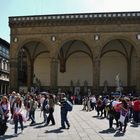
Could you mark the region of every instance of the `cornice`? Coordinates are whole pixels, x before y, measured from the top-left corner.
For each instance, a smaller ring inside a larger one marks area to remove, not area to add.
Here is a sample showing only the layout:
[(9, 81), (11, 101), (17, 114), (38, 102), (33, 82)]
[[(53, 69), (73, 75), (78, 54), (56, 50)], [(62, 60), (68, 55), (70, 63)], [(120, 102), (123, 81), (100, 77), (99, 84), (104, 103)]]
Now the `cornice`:
[(23, 16), (9, 17), (9, 25), (11, 28), (25, 27), (30, 27), (49, 26), (65, 26), (84, 25), (95, 25), (115, 24), (140, 24), (140, 12), (111, 12), (107, 13), (92, 13), (74, 14), (69, 14), (51, 15), (47, 15), (29, 16)]

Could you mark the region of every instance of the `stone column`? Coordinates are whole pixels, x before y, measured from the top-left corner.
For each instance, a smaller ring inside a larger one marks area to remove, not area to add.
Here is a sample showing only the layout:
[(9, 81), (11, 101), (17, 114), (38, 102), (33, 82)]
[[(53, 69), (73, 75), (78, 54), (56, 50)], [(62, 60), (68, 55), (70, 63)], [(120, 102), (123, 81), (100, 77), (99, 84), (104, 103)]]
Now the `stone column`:
[(58, 72), (58, 60), (56, 58), (52, 58), (51, 61), (51, 63), (50, 68), (51, 66), (50, 73), (50, 84), (51, 88), (56, 88), (57, 86)]
[(137, 57), (136, 66), (136, 90), (137, 94), (139, 94), (140, 96), (140, 56)]
[(28, 90), (30, 90), (33, 84), (33, 80), (34, 70), (34, 65), (33, 61), (28, 61), (28, 62), (27, 66), (28, 64), (27, 72), (27, 82)]
[(4, 85), (4, 93), (8, 94), (7, 93), (7, 87), (5, 83)]
[(1, 94), (3, 94), (3, 83), (1, 83), (0, 87), (1, 85)]
[(100, 58), (95, 57), (94, 59), (93, 57), (93, 94), (97, 94), (98, 93), (99, 94), (100, 78)]
[(14, 91), (12, 90), (18, 91), (18, 61), (15, 57), (15, 59), (11, 59), (10, 62), (10, 83), (9, 81), (10, 87), (10, 91)]

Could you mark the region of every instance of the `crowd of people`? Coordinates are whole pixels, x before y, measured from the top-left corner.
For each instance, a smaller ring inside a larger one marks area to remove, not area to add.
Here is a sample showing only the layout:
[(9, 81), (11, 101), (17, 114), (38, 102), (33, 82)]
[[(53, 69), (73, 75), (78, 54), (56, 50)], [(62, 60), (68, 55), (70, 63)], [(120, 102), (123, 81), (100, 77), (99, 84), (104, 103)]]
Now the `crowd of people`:
[(98, 118), (107, 118), (109, 121), (109, 130), (114, 129), (113, 126), (113, 120), (117, 121), (116, 122), (116, 128), (115, 128), (118, 132), (122, 132), (125, 133), (128, 122), (130, 122), (135, 125), (139, 125), (140, 123), (140, 97), (124, 96), (101, 96), (95, 97), (93, 94), (92, 96), (83, 98), (83, 110), (88, 111), (96, 110)]
[[(68, 111), (67, 107), (69, 104), (67, 105), (68, 100), (67, 99), (65, 94), (64, 93), (58, 98), (53, 94), (48, 93), (36, 95), (36, 94), (29, 93), (24, 96), (14, 91), (8, 96), (3, 95), (0, 101), (0, 136), (3, 136), (5, 133), (8, 127), (7, 123), (10, 122), (8, 123), (14, 124), (14, 132), (13, 136), (17, 136), (18, 134), (18, 123), (20, 124), (21, 132), (22, 133), (23, 133), (24, 127), (24, 122), (29, 121), (31, 121), (30, 126), (31, 124), (31, 126), (36, 124), (36, 119), (35, 117), (36, 109), (39, 108), (41, 112), (42, 115), (43, 113), (43, 120), (44, 126), (46, 126), (51, 123), (51, 125), (55, 125), (56, 122), (55, 121), (53, 113), (54, 113), (55, 105), (56, 104), (60, 105), (61, 115), (61, 125), (60, 129), (66, 129), (66, 126), (64, 125), (67, 125), (67, 129), (69, 129), (70, 125), (67, 117)], [(72, 108), (72, 104), (70, 104), (71, 106)]]
[[(4, 135), (8, 127), (7, 124), (9, 122), (14, 125), (14, 132), (13, 136), (17, 136), (18, 134), (18, 123), (20, 124), (21, 132), (22, 133), (24, 129), (24, 122), (29, 121), (31, 126), (36, 124), (36, 120), (35, 115), (37, 107), (39, 109), (40, 109), (43, 119), (44, 126), (46, 126), (51, 123), (51, 125), (55, 125), (56, 124), (55, 119), (53, 114), (55, 109), (55, 104), (59, 105), (60, 107), (61, 125), (60, 129), (69, 129), (70, 127), (70, 122), (69, 122), (67, 117), (68, 111), (71, 111), (73, 106), (72, 103), (75, 104), (75, 100), (74, 96), (70, 97), (66, 97), (65, 93), (62, 93), (57, 96), (54, 95), (49, 93), (45, 94), (40, 94), (36, 95), (36, 94), (29, 93), (25, 95), (24, 96), (20, 94), (13, 91), (10, 95), (6, 96), (4, 94), (0, 100), (0, 135)], [(97, 112), (97, 116), (100, 118), (107, 118), (109, 123), (109, 130), (114, 129), (113, 124), (113, 120), (117, 121), (116, 122), (116, 128), (115, 128), (117, 131), (125, 133), (128, 122), (130, 122), (134, 124), (135, 125), (139, 125), (140, 121), (140, 98), (138, 97), (126, 96), (97, 96), (99, 97), (93, 95), (81, 98), (83, 109), (81, 110), (87, 111), (91, 111), (93, 110)], [(80, 99), (78, 103), (79, 105), (80, 101)], [(70, 100), (71, 102), (68, 101)]]

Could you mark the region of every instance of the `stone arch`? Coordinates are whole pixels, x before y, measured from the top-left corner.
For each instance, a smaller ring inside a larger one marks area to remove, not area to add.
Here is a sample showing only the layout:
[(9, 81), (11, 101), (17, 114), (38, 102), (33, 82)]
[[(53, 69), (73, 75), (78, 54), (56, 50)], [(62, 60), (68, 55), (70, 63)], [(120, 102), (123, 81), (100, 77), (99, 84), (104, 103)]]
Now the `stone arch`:
[[(27, 63), (27, 71), (26, 69), (27, 77), (27, 85), (29, 89), (31, 87), (33, 83), (34, 69), (34, 61), (38, 55), (39, 56), (41, 53), (45, 53), (45, 52), (49, 53), (50, 49), (49, 51), (49, 46), (48, 44), (50, 43), (48, 43), (42, 39), (38, 38), (30, 38), (22, 40), (19, 43), (19, 45), (16, 52), (16, 56), (18, 61), (19, 61), (18, 58), (19, 53), (22, 48), (25, 49), (28, 58)], [(19, 72), (20, 73), (18, 69), (18, 76), (19, 74), (20, 76)], [(32, 46), (31, 48), (29, 47)], [(32, 49), (33, 47), (33, 51)]]
[[(68, 84), (68, 81), (74, 80), (75, 82), (80, 79), (81, 81), (79, 82), (86, 80), (92, 85), (92, 77), (93, 63), (92, 65), (93, 56), (92, 52), (89, 46), (82, 40), (76, 40), (74, 37), (74, 40), (69, 39), (68, 41), (65, 40), (62, 45), (59, 51), (58, 57), (60, 61), (60, 69), (58, 77), (60, 85), (62, 85), (62, 83), (66, 86), (70, 86)], [(89, 67), (89, 69), (87, 70), (84, 68), (82, 67)], [(88, 76), (83, 73), (88, 73)], [(64, 79), (63, 82), (60, 80), (63, 79)], [(75, 79), (78, 77), (79, 77), (79, 79)], [(66, 69), (66, 65), (67, 67), (67, 72)], [(79, 64), (79, 68), (78, 66)]]
[[(100, 54), (101, 56), (101, 52), (106, 45), (111, 41), (118, 39), (121, 39), (126, 41), (133, 45), (133, 46), (135, 49), (136, 50), (137, 50), (137, 46), (135, 42), (135, 41), (132, 40), (132, 39), (125, 36), (118, 35), (116, 36), (110, 36), (105, 40), (103, 42), (100, 49)], [(136, 55), (137, 55), (137, 54), (136, 53)]]
[(50, 55), (48, 51), (43, 51), (45, 52), (42, 52), (36, 55), (33, 63), (34, 75), (36, 78), (40, 80), (40, 82), (41, 86), (45, 87), (50, 86), (50, 73), (51, 63), (50, 65), (51, 60)]
[(16, 58), (18, 55), (19, 51), (24, 45), (29, 43), (32, 42), (39, 42), (43, 45), (47, 47), (48, 50), (50, 50), (49, 45), (50, 47), (50, 44), (42, 39), (38, 38), (29, 38), (27, 39), (26, 37), (25, 39), (21, 41), (18, 45), (18, 47), (16, 53)]
[[(67, 36), (69, 37), (65, 37), (64, 39), (61, 39), (61, 41), (59, 41), (57, 50), (55, 54), (57, 56), (58, 55), (61, 48), (64, 44), (70, 41), (75, 40), (83, 42), (87, 47), (91, 50), (91, 45), (87, 42), (89, 41), (84, 38), (85, 37), (77, 36), (71, 36), (73, 37)], [(92, 52), (93, 51), (91, 51), (91, 52)]]
[(45, 51), (38, 53), (35, 57), (35, 59), (40, 55), (44, 53), (49, 53), (49, 51)]
[[(88, 45), (84, 42), (80, 40), (74, 40), (76, 39), (73, 40), (69, 40), (64, 42), (64, 43), (61, 47), (58, 54), (58, 59), (60, 60), (60, 64), (62, 60), (61, 59), (62, 58), (61, 55), (61, 49), (65, 54), (66, 54), (64, 59), (63, 60), (65, 60), (65, 63), (63, 63), (64, 66), (66, 62), (71, 55), (75, 53), (81, 52), (87, 54), (90, 58), (92, 62), (93, 60), (93, 55), (91, 50)], [(77, 49), (76, 49), (73, 51), (71, 50), (73, 46), (75, 43), (82, 43), (80, 44), (84, 46), (81, 47), (81, 46)], [(67, 48), (67, 50), (65, 50), (63, 51), (63, 50), (66, 46)], [(68, 45), (67, 47), (68, 43), (70, 43), (69, 46)], [(64, 52), (65, 51), (67, 52)]]
[[(105, 54), (106, 56), (110, 53), (112, 53), (112, 55), (115, 55), (115, 53), (118, 53), (118, 59), (120, 58), (119, 55), (120, 53), (123, 57), (122, 58), (122, 60), (125, 64), (124, 63), (123, 68), (125, 65), (125, 69), (126, 69), (124, 74), (121, 75), (125, 76), (123, 75), (126, 74), (126, 84), (127, 88), (130, 88), (131, 86), (132, 70), (131, 72), (132, 68), (132, 59), (134, 59), (133, 55), (137, 56), (136, 49), (137, 51), (135, 43), (133, 43), (132, 39), (131, 41), (127, 38), (126, 37), (122, 37), (118, 36), (119, 37), (114, 36), (116, 37), (112, 37), (107, 40), (102, 47), (100, 54), (100, 58), (102, 58)], [(124, 61), (123, 59), (124, 57), (125, 59)], [(109, 60), (110, 62), (112, 61), (110, 60)], [(116, 46), (118, 47), (115, 47)]]

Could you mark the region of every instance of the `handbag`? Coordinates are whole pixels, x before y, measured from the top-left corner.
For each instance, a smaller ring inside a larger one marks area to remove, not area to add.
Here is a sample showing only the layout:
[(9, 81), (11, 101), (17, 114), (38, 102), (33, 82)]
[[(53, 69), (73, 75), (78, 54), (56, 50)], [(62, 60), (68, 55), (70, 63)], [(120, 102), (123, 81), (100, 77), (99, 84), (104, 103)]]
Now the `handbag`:
[(121, 114), (119, 119), (119, 123), (120, 121), (123, 125), (126, 117), (127, 116), (124, 116)]
[(121, 110), (120, 118), (119, 119), (119, 123), (120, 121), (123, 125), (124, 124), (126, 117), (128, 113), (128, 111), (123, 117), (122, 112)]

